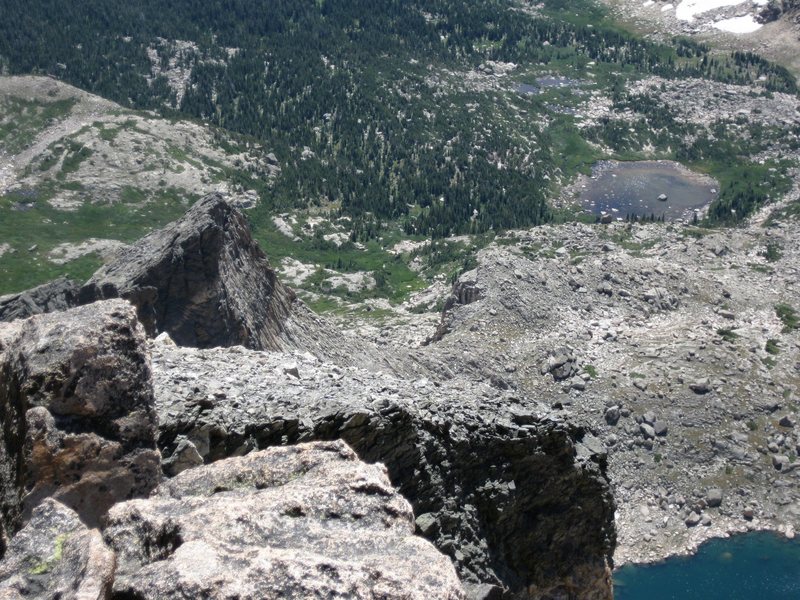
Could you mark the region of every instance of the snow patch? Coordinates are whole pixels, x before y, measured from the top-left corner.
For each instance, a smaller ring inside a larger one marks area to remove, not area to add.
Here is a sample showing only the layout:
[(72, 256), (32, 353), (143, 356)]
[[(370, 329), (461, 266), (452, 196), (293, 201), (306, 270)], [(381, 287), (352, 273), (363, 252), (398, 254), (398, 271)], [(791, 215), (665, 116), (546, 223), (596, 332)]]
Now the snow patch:
[(762, 24), (755, 21), (752, 15), (743, 16), (725, 19), (714, 24), (714, 28), (724, 31), (737, 34), (745, 34), (754, 32), (761, 28)]

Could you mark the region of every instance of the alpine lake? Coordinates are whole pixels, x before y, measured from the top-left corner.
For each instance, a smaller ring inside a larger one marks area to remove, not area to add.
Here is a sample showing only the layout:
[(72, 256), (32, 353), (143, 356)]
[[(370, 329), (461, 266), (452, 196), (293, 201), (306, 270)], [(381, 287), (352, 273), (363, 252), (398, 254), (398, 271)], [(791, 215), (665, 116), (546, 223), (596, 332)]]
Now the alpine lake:
[(602, 161), (593, 167), (591, 179), (580, 184), (577, 192), (578, 202), (584, 210), (599, 217), (605, 222), (624, 220), (634, 217), (641, 219), (655, 219), (667, 221), (690, 220), (696, 215), (703, 216), (704, 210), (718, 195), (718, 183), (708, 176), (694, 172), (679, 164), (671, 161), (636, 161), (632, 162)]
[(736, 535), (729, 538), (711, 540), (701, 545), (695, 555), (671, 558), (660, 563), (645, 565), (627, 565), (614, 572), (614, 600), (800, 600), (800, 539), (789, 540), (778, 534), (763, 531)]

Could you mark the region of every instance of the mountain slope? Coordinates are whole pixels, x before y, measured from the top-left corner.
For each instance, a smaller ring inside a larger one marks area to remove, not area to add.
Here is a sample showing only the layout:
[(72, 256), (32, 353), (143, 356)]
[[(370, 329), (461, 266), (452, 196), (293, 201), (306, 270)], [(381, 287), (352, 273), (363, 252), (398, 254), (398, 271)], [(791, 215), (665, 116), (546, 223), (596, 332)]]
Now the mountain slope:
[(224, 191), (240, 206), (254, 206), (279, 169), (274, 158), (259, 145), (235, 141), (231, 136), (185, 120), (167, 120), (150, 113), (136, 112), (49, 78), (37, 77), (0, 77), (0, 214), (0, 293), (18, 291), (63, 274), (85, 279), (100, 263), (96, 257), (107, 258), (122, 246), (183, 213), (191, 202), (212, 191)]

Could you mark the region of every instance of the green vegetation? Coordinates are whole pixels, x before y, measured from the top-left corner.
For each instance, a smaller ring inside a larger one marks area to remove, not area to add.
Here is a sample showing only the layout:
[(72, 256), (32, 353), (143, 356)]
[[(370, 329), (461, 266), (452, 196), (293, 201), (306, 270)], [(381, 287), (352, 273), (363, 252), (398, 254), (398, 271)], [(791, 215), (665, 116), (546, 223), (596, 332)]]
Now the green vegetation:
[(13, 154), (20, 152), (31, 144), (39, 133), (49, 125), (64, 118), (70, 112), (76, 101), (72, 99), (58, 100), (47, 102), (35, 100), (25, 100), (7, 96), (0, 104), (0, 146), (7, 152)]
[(182, 215), (186, 209), (186, 199), (175, 190), (165, 190), (154, 195), (146, 206), (120, 204), (114, 205), (100, 205), (87, 202), (75, 212), (65, 213), (54, 208), (48, 202), (53, 196), (53, 187), (44, 187), (40, 189), (25, 189), (0, 197), (0, 240), (14, 250), (0, 255), (0, 295), (15, 292), (41, 284), (64, 274), (81, 281), (87, 279), (102, 263), (96, 255), (87, 255), (63, 265), (56, 265), (47, 259), (47, 253), (61, 243), (79, 243), (93, 237), (106, 237), (131, 243), (152, 229), (160, 227)]
[(767, 243), (764, 251), (760, 254), (769, 262), (777, 262), (782, 256), (782, 246), (777, 242), (771, 241)]
[(787, 333), (800, 328), (800, 316), (794, 308), (790, 305), (781, 303), (775, 306), (776, 314), (783, 324), (784, 326), (783, 332)]
[[(322, 285), (327, 275), (320, 269), (303, 283), (301, 288), (318, 293), (323, 292), (349, 302), (355, 302), (370, 298), (382, 297), (394, 302), (402, 302), (412, 292), (422, 289), (425, 285), (419, 275), (410, 269), (402, 256), (389, 253), (377, 240), (369, 240), (362, 251), (351, 242), (346, 242), (338, 247), (332, 242), (327, 242), (319, 235), (296, 242), (276, 230), (271, 223), (257, 223), (254, 228), (254, 236), (268, 253), (271, 261), (275, 266), (287, 257), (308, 264), (320, 264), (323, 268), (345, 273), (368, 272), (372, 274), (377, 284), (374, 289), (351, 292), (341, 289), (329, 290)], [(327, 299), (322, 307), (311, 305), (316, 308), (331, 309), (339, 306)]]
[[(233, 154), (255, 143), (275, 152), (282, 169), (274, 182), (247, 168), (230, 168), (192, 155), (183, 144), (169, 146), (166, 157), (155, 157), (147, 147), (138, 148), (148, 169), (163, 158), (179, 172), (189, 166), (213, 166), (212, 180), (257, 191), (262, 201), (249, 214), (257, 238), (275, 262), (288, 258), (322, 267), (301, 284), (308, 292), (325, 293), (317, 308), (331, 309), (366, 298), (385, 297), (398, 303), (436, 276), (452, 281), (475, 266), (475, 252), (503, 230), (569, 220), (594, 221), (593, 216), (547, 205), (558, 185), (602, 159), (670, 158), (716, 177), (721, 191), (702, 227), (685, 228), (683, 235), (702, 238), (712, 226), (733, 224), (789, 189), (788, 162), (753, 163), (748, 157), (764, 152), (781, 130), (756, 123), (714, 123), (709, 131), (678, 118), (657, 93), (630, 94), (625, 84), (649, 74), (667, 79), (695, 78), (759, 86), (762, 94), (798, 92), (795, 80), (785, 69), (748, 52), (722, 52), (685, 38), (657, 44), (620, 27), (598, 3), (587, 0), (545, 0), (540, 14), (532, 15), (503, 0), (214, 0), (57, 2), (8, 1), (0, 21), (0, 65), (6, 72), (47, 74), (135, 109), (155, 110), (168, 119), (196, 119), (213, 127), (218, 145)], [(67, 188), (77, 195), (90, 193), (68, 177), (95, 156), (74, 137), (53, 145), (31, 169), (55, 180), (0, 199), (0, 240), (15, 250), (0, 257), (0, 293), (20, 290), (65, 272), (82, 280), (100, 263), (96, 256), (85, 256), (61, 268), (47, 261), (46, 254), (59, 243), (77, 243), (94, 236), (130, 241), (178, 216), (191, 199), (172, 189), (153, 195), (132, 185), (122, 188), (116, 207), (85, 206), (73, 214), (56, 211), (46, 202)], [(75, 101), (36, 102), (10, 99), (0, 106), (0, 146), (14, 153), (27, 146), (49, 124), (67, 116)], [(611, 97), (614, 109), (636, 115), (632, 121), (604, 119), (594, 126), (579, 126), (573, 109), (597, 90)], [(331, 221), (294, 242), (275, 228), (271, 217), (286, 210)], [(163, 70), (173, 61), (192, 71), (189, 86), (180, 103), (164, 75), (152, 79), (152, 52)], [(346, 274), (365, 272), (376, 280), (374, 290), (328, 290), (329, 269)], [(137, 127), (132, 119), (116, 126), (93, 123), (96, 136), (113, 144), (122, 131)], [(640, 255), (657, 241), (638, 242), (623, 234), (615, 241), (632, 255)], [(388, 251), (400, 239), (435, 242), (400, 256)], [(497, 80), (490, 71), (510, 63), (517, 65), (511, 77)], [(767, 244), (764, 257), (771, 262), (781, 259), (781, 247)], [(524, 248), (526, 256), (552, 256), (556, 248)], [(540, 78), (557, 75), (568, 78), (567, 86), (548, 86)], [(338, 246), (323, 236), (342, 233), (350, 238)], [(447, 237), (471, 233), (469, 244), (447, 241)], [(790, 205), (774, 218), (786, 218), (800, 209)], [(513, 89), (516, 83), (532, 85), (536, 94)], [(420, 274), (407, 266), (414, 258), (424, 266)], [(737, 335), (729, 330), (719, 336), (731, 342)], [(573, 266), (584, 256), (572, 255)]]
[(41, 563), (33, 567), (29, 572), (30, 575), (41, 575), (46, 573), (55, 567), (57, 563), (61, 561), (63, 556), (63, 548), (68, 538), (68, 534), (61, 534), (56, 537), (54, 545), (54, 550), (52, 555)]
[[(140, 1), (96, 0), (86, 3), (36, 2), (7, 1), (0, 27), (0, 55), (11, 73), (45, 72), (129, 107), (160, 110), (164, 115), (193, 117), (274, 148), (283, 168), (273, 186), (259, 188), (262, 198), (254, 220), (291, 208), (332, 207), (338, 216), (349, 216), (356, 241), (381, 238), (387, 223), (399, 223), (405, 235), (441, 238), (455, 234), (487, 232), (539, 224), (556, 218), (545, 201), (554, 190), (551, 181), (586, 171), (603, 154), (593, 142), (610, 147), (617, 158), (637, 158), (652, 144), (658, 156), (672, 156), (707, 169), (723, 183), (719, 205), (710, 212), (713, 223), (726, 223), (742, 217), (786, 187), (785, 178), (744, 160), (771, 132), (749, 132), (750, 146), (729, 135), (710, 144), (650, 96), (628, 97), (624, 92), (625, 81), (648, 74), (669, 78), (700, 77), (728, 83), (758, 84), (766, 92), (797, 92), (796, 82), (786, 70), (751, 53), (723, 53), (683, 38), (666, 45), (647, 41), (615, 24), (604, 9), (589, 1), (547, 0), (541, 16), (533, 16), (502, 0), (326, 0), (322, 2), (283, 0)], [(562, 74), (575, 82), (570, 89), (543, 89), (537, 94), (521, 94), (465, 77), (491, 62), (519, 64), (518, 81), (535, 83), (540, 75)], [(584, 89), (612, 91), (616, 108), (629, 108), (644, 116), (631, 124), (608, 121), (581, 131), (569, 113)], [(162, 68), (173, 60), (193, 69), (189, 88), (179, 104), (164, 75), (152, 79), (149, 51), (155, 50)], [(64, 173), (89, 157), (74, 151), (65, 158)], [(181, 148), (172, 148), (171, 157), (182, 162), (191, 160)], [(103, 128), (102, 139), (113, 140), (119, 129)], [(169, 39), (191, 42), (180, 49)], [(726, 178), (729, 169), (745, 178)], [(683, 138), (695, 140), (682, 148)]]
[(776, 355), (780, 354), (780, 348), (778, 340), (774, 339), (768, 339), (765, 345), (765, 350), (768, 354), (772, 355)]
[(733, 329), (727, 328), (721, 328), (717, 329), (717, 333), (724, 341), (732, 343), (736, 341), (740, 337), (734, 331)]
[(584, 365), (583, 369), (590, 377), (594, 379), (597, 378), (598, 374), (596, 367), (592, 365)]
[(82, 162), (89, 159), (93, 152), (88, 148), (70, 140), (66, 152), (64, 159), (62, 162), (61, 169), (57, 176), (61, 180), (68, 174), (77, 172)]
[(753, 271), (769, 275), (773, 274), (774, 270), (770, 267), (766, 265), (755, 263), (747, 263), (747, 266)]

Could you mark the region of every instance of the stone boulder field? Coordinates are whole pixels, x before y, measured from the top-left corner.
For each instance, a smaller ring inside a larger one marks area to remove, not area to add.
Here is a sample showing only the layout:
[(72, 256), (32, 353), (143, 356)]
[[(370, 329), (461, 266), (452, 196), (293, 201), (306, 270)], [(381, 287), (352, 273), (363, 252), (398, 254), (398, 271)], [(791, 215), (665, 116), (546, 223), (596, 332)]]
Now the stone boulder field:
[(547, 404), (510, 388), (502, 379), (455, 372), (430, 348), (387, 348), (344, 333), (312, 313), (277, 279), (240, 213), (215, 194), (196, 204), (183, 219), (146, 237), (99, 271), (84, 286), (63, 282), (0, 300), (8, 322), (0, 325), (0, 408), (3, 418), (1, 446), (0, 598), (284, 598), (611, 598), (610, 574), (616, 538), (605, 447), (590, 428), (571, 421)]
[(478, 253), (476, 268), (460, 275), (429, 348), (461, 374), (501, 378), (515, 393), (544, 400), (564, 418), (596, 432), (608, 452), (609, 473), (617, 503), (615, 563), (658, 561), (670, 555), (692, 552), (706, 539), (756, 529), (773, 529), (792, 538), (800, 527), (800, 433), (797, 426), (800, 407), (800, 289), (800, 227), (795, 219), (777, 218), (798, 196), (797, 187), (782, 205), (765, 207), (748, 225), (721, 231), (681, 224), (651, 225), (617, 223), (606, 226), (569, 224), (508, 233)]

